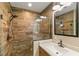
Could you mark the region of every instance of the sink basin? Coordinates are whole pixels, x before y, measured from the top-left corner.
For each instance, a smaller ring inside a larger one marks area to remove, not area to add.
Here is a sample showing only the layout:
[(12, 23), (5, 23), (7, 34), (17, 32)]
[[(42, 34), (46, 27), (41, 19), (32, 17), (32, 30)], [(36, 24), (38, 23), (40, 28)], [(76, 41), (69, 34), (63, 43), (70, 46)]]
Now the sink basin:
[[(54, 43), (49, 43), (53, 45), (51, 45), (51, 49), (52, 49), (54, 54), (58, 56), (60, 56), (70, 51), (66, 50), (66, 48), (61, 47)], [(50, 47), (50, 46), (49, 45), (49, 47)]]
[(65, 47), (64, 48), (59, 46), (58, 45), (58, 44), (50, 42), (45, 42), (47, 43), (40, 43), (40, 46), (45, 50), (51, 55), (54, 54), (56, 56), (77, 56), (78, 55), (79, 57), (79, 53), (75, 51)]

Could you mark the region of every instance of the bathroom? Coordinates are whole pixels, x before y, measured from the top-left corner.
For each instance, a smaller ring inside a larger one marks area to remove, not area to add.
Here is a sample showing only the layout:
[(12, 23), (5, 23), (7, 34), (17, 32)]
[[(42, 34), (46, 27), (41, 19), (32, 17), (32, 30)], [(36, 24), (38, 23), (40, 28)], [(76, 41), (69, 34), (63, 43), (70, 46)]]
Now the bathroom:
[(79, 3), (77, 2), (0, 2), (0, 33), (0, 56), (79, 56), (79, 38), (78, 21), (79, 23), (78, 17), (79, 19), (78, 15), (79, 11), (78, 12), (79, 7)]

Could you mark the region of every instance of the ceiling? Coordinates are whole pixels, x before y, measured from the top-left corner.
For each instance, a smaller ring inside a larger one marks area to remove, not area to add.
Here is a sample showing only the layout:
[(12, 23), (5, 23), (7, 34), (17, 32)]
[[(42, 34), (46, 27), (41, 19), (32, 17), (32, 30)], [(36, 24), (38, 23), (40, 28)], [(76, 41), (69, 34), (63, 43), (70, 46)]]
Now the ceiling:
[(29, 2), (32, 3), (32, 7), (28, 7), (28, 2), (11, 2), (11, 6), (21, 8), (25, 9), (36, 12), (40, 13), (52, 2)]

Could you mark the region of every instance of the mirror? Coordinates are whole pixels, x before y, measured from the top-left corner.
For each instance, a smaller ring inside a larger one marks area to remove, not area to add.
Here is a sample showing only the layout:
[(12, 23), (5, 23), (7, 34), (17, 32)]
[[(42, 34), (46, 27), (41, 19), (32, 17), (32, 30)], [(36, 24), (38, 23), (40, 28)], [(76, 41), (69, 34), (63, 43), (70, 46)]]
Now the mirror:
[(64, 7), (63, 8), (55, 12), (54, 15), (55, 19), (54, 17), (54, 29), (55, 35), (60, 35), (69, 36), (73, 36), (77, 37), (78, 35), (77, 31), (78, 33), (77, 28), (77, 4), (78, 3), (74, 2), (72, 4), (68, 6), (64, 6), (65, 7), (62, 6), (60, 7)]

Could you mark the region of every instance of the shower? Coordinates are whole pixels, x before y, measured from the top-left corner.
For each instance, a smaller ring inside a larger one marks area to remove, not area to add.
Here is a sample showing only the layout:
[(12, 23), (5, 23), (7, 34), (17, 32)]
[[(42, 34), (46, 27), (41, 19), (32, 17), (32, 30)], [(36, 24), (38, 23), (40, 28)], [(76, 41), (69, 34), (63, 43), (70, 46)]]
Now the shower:
[(40, 28), (40, 24), (42, 21), (47, 19), (47, 17), (45, 16), (38, 16), (34, 22), (33, 31), (33, 40), (38, 40), (43, 39), (39, 36)]

